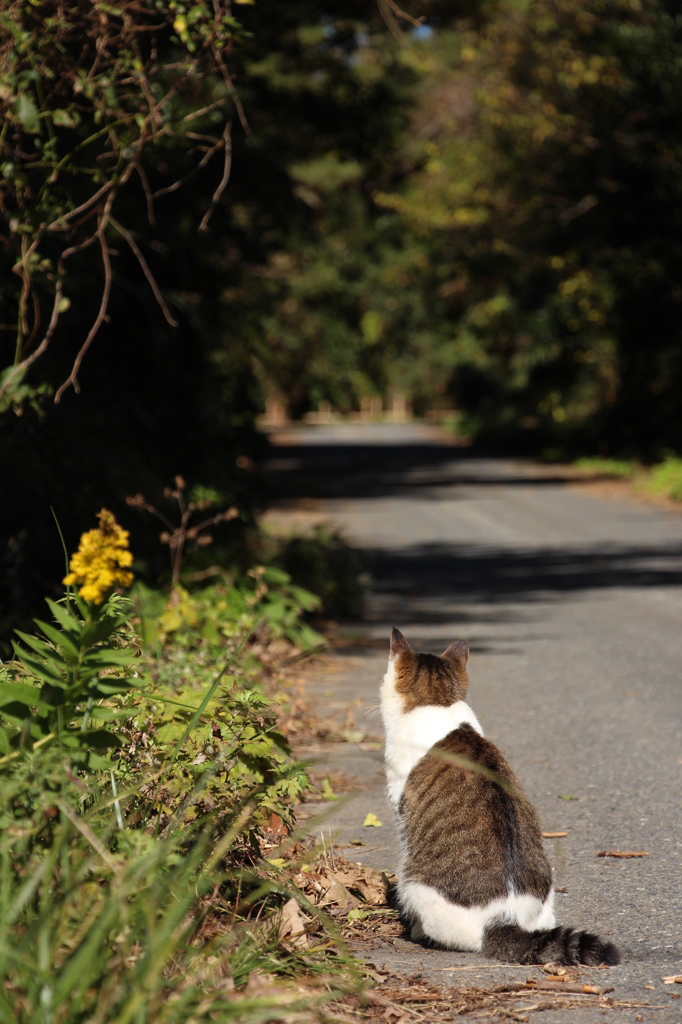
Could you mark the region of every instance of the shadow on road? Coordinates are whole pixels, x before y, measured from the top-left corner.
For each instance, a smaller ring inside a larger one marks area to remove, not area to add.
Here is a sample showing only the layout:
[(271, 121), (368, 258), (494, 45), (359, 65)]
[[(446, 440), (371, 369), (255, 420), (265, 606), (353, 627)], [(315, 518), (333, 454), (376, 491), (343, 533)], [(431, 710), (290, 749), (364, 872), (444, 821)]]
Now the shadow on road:
[[(514, 604), (533, 606), (575, 592), (615, 588), (672, 587), (682, 585), (682, 543), (643, 535), (638, 543), (603, 543), (544, 546), (540, 543), (505, 547), (472, 543), (431, 543), (391, 548), (389, 538), (380, 549), (363, 552), (372, 577), (372, 588), (381, 619), (409, 608), (410, 621), (436, 623), (468, 619), (511, 620), (519, 612), (506, 606)], [(300, 443), (288, 443), (289, 434), (271, 448), (263, 476), (273, 505), (295, 504), (302, 499), (329, 498), (416, 497), (431, 500), (439, 495), (427, 492), (429, 487), (446, 488), (449, 501), (470, 497), (470, 488), (560, 485), (576, 479), (569, 469), (563, 472), (493, 458), (473, 448), (463, 448), (436, 440), (399, 440), (392, 444), (387, 430), (379, 443), (352, 443), (341, 431), (336, 437), (303, 429)]]
[[(418, 494), (429, 487), (448, 486), (455, 482), (459, 485), (527, 486), (530, 478), (509, 471), (503, 462), (497, 463), (476, 449), (436, 443), (415, 442), (395, 444), (351, 444), (347, 443), (281, 444), (272, 447), (263, 469), (269, 494), (273, 502), (302, 498), (354, 498)], [(561, 484), (576, 479), (570, 471), (552, 470), (548, 468), (546, 475), (530, 477), (535, 485)]]
[[(481, 547), (468, 543), (462, 546), (436, 544), (420, 545), (407, 549), (367, 552), (372, 571), (375, 593), (409, 596), (421, 593), (433, 600), (456, 599), (457, 604), (496, 604), (545, 601), (553, 596), (576, 591), (609, 588), (680, 586), (682, 582), (682, 545), (666, 543), (638, 548), (619, 545), (562, 549), (545, 548), (516, 552), (507, 548)], [(431, 608), (428, 614), (431, 619), (439, 617)]]

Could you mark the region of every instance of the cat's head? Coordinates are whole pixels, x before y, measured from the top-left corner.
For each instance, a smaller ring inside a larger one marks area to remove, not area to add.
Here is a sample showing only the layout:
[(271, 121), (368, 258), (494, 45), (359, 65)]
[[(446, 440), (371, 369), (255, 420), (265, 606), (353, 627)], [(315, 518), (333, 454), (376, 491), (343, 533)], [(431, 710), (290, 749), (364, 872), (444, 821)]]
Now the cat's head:
[(403, 714), (422, 706), (449, 706), (459, 700), (465, 700), (468, 685), (467, 666), (469, 650), (468, 643), (463, 640), (454, 641), (440, 657), (430, 654), (419, 654), (413, 651), (400, 631), (394, 627), (391, 636), (388, 668), (383, 686), (393, 691), (401, 698)]

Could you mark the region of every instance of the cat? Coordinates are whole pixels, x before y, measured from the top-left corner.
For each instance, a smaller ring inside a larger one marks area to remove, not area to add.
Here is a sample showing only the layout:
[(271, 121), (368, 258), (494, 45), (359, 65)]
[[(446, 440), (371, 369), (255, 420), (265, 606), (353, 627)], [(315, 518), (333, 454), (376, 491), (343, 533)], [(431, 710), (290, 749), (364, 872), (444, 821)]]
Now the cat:
[(453, 949), (475, 951), (506, 962), (614, 965), (621, 961), (616, 946), (589, 932), (556, 926), (552, 875), (536, 814), (500, 750), (483, 737), (481, 725), (466, 701), (468, 644), (460, 640), (450, 645), (441, 657), (413, 652), (399, 629), (392, 629), (388, 667), (381, 686), (381, 711), (386, 736), (385, 763), (389, 798), (397, 814), (402, 846), (402, 861), (397, 891), (401, 915), (411, 926), (411, 937)]

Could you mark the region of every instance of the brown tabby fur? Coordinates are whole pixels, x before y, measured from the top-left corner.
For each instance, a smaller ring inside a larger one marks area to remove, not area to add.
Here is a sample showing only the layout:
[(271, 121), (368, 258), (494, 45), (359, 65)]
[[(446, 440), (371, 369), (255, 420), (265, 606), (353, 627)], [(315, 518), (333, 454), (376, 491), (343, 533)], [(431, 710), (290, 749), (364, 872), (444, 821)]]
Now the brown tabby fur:
[(409, 851), (405, 863), (405, 874), (414, 880), (433, 887), (453, 903), (467, 907), (506, 897), (509, 887), (545, 899), (551, 887), (551, 870), (543, 847), (538, 820), (532, 806), (521, 791), (512, 770), (499, 750), (469, 725), (463, 725), (441, 741), (412, 769), (399, 806)]

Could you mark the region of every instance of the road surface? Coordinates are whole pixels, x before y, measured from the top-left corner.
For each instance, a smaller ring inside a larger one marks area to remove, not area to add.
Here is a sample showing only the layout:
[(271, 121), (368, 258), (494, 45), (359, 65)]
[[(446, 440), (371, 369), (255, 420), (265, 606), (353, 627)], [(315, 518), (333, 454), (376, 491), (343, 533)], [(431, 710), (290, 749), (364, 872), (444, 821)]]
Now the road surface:
[[(568, 832), (567, 837), (546, 840), (554, 872), (558, 921), (598, 932), (619, 944), (624, 963), (607, 974), (617, 998), (649, 1002), (660, 1009), (552, 1011), (540, 1015), (540, 1021), (682, 1021), (682, 985), (663, 985), (662, 978), (682, 971), (682, 514), (627, 499), (604, 500), (569, 482), (561, 471), (528, 462), (487, 458), (452, 444), (442, 432), (424, 425), (340, 424), (291, 428), (272, 435), (273, 447), (267, 470), (275, 516), (324, 519), (341, 527), (347, 539), (366, 553), (370, 582), (364, 621), (342, 629), (346, 646), (311, 673), (310, 688), (325, 711), (335, 713), (356, 703), (355, 718), (371, 742), (335, 746), (335, 766), (359, 782), (360, 793), (336, 812), (330, 826), (341, 842), (360, 837), (366, 844), (354, 856), (376, 867), (395, 869), (397, 854), (392, 818), (384, 793), (380, 751), (370, 738), (380, 731), (377, 687), (385, 669), (390, 628), (398, 625), (414, 648), (440, 653), (457, 637), (470, 640), (470, 702), (489, 737), (505, 752), (539, 814), (543, 830)], [(455, 984), (500, 982), (504, 971), (477, 954), (434, 951), (399, 939), (371, 953), (373, 963)], [(646, 857), (623, 859), (596, 857), (599, 851), (646, 852)], [(361, 827), (368, 809), (385, 822), (381, 830)], [(517, 967), (505, 975), (518, 981), (528, 973)], [(472, 974), (448, 973), (455, 965), (472, 967)]]

